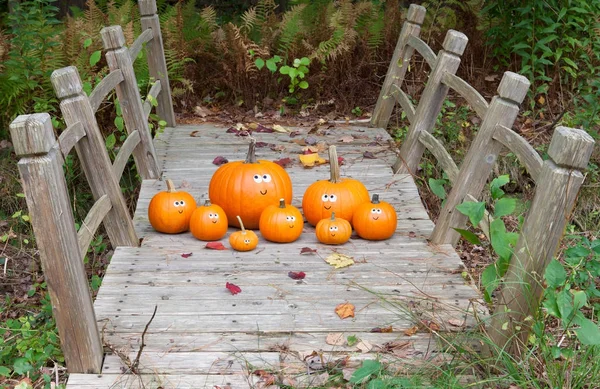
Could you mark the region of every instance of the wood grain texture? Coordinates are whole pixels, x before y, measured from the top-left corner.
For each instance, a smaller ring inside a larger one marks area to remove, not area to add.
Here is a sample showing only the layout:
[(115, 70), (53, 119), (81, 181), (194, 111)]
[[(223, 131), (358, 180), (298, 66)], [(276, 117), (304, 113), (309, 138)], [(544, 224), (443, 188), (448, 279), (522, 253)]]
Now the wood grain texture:
[(141, 141), (133, 153), (134, 158), (138, 172), (144, 179), (157, 178), (161, 177), (161, 171), (157, 161), (154, 145), (148, 123), (143, 111), (142, 103), (134, 71), (129, 52), (125, 44), (125, 40), (121, 26), (110, 26), (102, 29), (101, 34), (106, 54), (106, 59), (111, 71), (121, 70), (124, 80), (116, 86), (116, 90), (122, 111), (124, 121), (128, 134), (138, 129)]
[(124, 80), (122, 71), (119, 69), (111, 72), (100, 81), (96, 86), (89, 96), (90, 104), (92, 108), (93, 112), (96, 112), (102, 102), (111, 91), (115, 89), (118, 84)]
[(149, 116), (153, 105), (152, 103), (152, 99), (156, 100), (156, 98), (159, 94), (161, 91), (161, 84), (160, 80), (157, 80), (151, 88), (149, 92), (147, 97), (144, 102), (143, 105), (144, 116), (145, 116), (147, 120)]
[(117, 180), (121, 181), (120, 180), (127, 162), (132, 154), (135, 148), (141, 141), (138, 129), (129, 134), (127, 138), (121, 147), (113, 163), (113, 173)]
[(424, 20), (426, 11), (424, 7), (415, 4), (411, 4), (408, 11), (407, 19), (404, 23), (400, 34), (384, 81), (371, 119), (371, 126), (377, 127), (386, 128), (394, 107), (395, 101), (392, 97), (391, 84), (402, 85), (409, 63), (414, 51), (408, 44), (408, 39), (412, 36), (419, 36), (422, 24)]
[(132, 64), (137, 59), (138, 55), (142, 48), (144, 44), (148, 43), (149, 41), (153, 39), (154, 35), (152, 29), (146, 29), (139, 35), (129, 49), (129, 53)]
[(433, 135), (428, 132), (421, 132), (419, 136), (419, 140), (433, 155), (441, 166), (443, 170), (448, 176), (450, 183), (454, 184), (458, 176), (459, 169), (454, 161), (443, 145)]
[[(37, 114), (33, 116), (19, 116), (10, 126), (11, 136), (14, 143), (23, 146), (18, 148), (21, 159), (18, 164), (33, 228), (48, 289), (66, 363), (70, 371), (82, 373), (100, 373), (103, 356), (103, 351), (84, 266), (80, 253), (68, 191), (63, 171), (63, 158), (55, 139), (49, 114)], [(49, 143), (50, 138), (54, 138), (53, 144)]]
[(464, 98), (467, 102), (475, 111), (480, 118), (484, 118), (487, 112), (489, 105), (485, 98), (474, 88), (460, 77), (450, 73), (445, 73), (442, 79), (443, 83), (448, 86)]
[(407, 44), (411, 46), (414, 49), (423, 57), (432, 70), (434, 67), (437, 59), (436, 55), (432, 49), (421, 39), (417, 36), (412, 35), (408, 39)]
[(405, 113), (408, 120), (410, 122), (414, 121), (415, 111), (414, 107), (412, 104), (407, 94), (403, 91), (400, 88), (395, 82), (392, 86), (392, 90), (391, 92), (394, 97), (396, 101), (402, 108)]
[(99, 226), (112, 207), (109, 197), (104, 195), (95, 202), (86, 216), (78, 232), (78, 239), (81, 257), (84, 258), (96, 231)]
[(69, 126), (64, 130), (63, 130), (58, 139), (58, 141), (63, 157), (67, 156), (78, 141), (82, 138), (86, 136), (85, 131), (81, 122), (76, 122)]
[(523, 164), (534, 181), (537, 182), (543, 163), (543, 161), (536, 150), (522, 137), (509, 128), (501, 125), (497, 125), (493, 135), (493, 138), (501, 143), (508, 149), (515, 154), (519, 161)]

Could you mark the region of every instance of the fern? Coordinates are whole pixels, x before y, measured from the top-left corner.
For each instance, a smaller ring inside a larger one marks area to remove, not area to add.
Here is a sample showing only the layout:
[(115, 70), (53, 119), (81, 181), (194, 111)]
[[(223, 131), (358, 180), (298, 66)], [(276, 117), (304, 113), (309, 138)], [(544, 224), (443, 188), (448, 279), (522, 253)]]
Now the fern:
[(306, 6), (307, 5), (301, 4), (295, 6), (290, 10), (284, 14), (281, 22), (279, 26), (279, 51), (282, 55), (287, 56), (288, 52), (292, 49), (296, 42), (302, 39), (304, 28), (302, 21), (302, 13)]
[(240, 31), (246, 35), (248, 35), (255, 27), (257, 23), (258, 19), (257, 13), (255, 8), (250, 8), (241, 16), (241, 20)]

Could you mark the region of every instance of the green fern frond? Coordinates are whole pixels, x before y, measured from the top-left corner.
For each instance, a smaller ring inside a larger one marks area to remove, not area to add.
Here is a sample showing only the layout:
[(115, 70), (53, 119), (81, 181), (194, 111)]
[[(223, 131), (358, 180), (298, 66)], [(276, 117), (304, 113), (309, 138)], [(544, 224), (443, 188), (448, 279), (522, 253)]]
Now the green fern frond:
[(279, 26), (279, 51), (282, 55), (286, 56), (296, 43), (300, 41), (303, 37), (304, 29), (302, 15), (303, 17), (303, 12), (306, 6), (304, 3), (293, 7), (283, 15), (282, 20)]
[[(215, 31), (219, 27), (217, 19), (217, 15), (216, 11), (212, 6), (208, 6), (201, 11), (200, 15), (202, 22), (209, 31)], [(189, 3), (193, 4), (192, 2)]]
[(246, 35), (247, 35), (253, 30), (257, 23), (258, 18), (257, 13), (255, 7), (249, 9), (241, 15), (241, 20), (240, 31)]

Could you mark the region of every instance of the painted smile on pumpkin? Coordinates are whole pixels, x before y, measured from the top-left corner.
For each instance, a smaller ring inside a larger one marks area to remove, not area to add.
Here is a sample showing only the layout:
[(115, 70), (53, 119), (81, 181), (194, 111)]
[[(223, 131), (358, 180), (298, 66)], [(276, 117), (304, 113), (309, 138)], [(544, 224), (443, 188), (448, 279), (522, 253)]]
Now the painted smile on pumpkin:
[(376, 220), (380, 219), (378, 218), (380, 217), (375, 217), (374, 215), (373, 219)]
[(212, 223), (215, 224), (219, 221), (217, 220), (213, 220)]
[(332, 233), (331, 236), (334, 237), (335, 237), (335, 234)]
[(290, 225), (289, 224), (289, 228), (294, 228), (294, 224)]
[(263, 191), (260, 191), (261, 195), (266, 195), (267, 194), (267, 190), (265, 190), (263, 194)]
[(179, 214), (183, 214), (184, 210), (179, 210), (178, 212)]
[(324, 207), (326, 210), (330, 210), (332, 206), (326, 207), (328, 206), (324, 206)]

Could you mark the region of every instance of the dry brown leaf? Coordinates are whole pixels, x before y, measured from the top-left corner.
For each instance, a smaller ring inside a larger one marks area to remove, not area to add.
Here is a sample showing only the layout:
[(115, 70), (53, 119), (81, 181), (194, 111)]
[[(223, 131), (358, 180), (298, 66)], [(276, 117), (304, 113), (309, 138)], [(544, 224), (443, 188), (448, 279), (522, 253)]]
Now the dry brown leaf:
[(373, 349), (373, 345), (369, 342), (365, 340), (361, 340), (354, 346), (363, 353), (366, 353), (372, 350)]
[(325, 258), (324, 260), (329, 264), (333, 266), (337, 269), (337, 268), (341, 268), (353, 265), (355, 263), (353, 258), (349, 256), (343, 254), (337, 253), (332, 253), (332, 254)]
[(326, 338), (325, 342), (330, 345), (341, 346), (345, 344), (346, 340), (343, 333), (329, 333)]
[(451, 325), (457, 327), (463, 327), (464, 325), (464, 320), (460, 319), (449, 319), (448, 322)]
[(349, 303), (343, 303), (338, 305), (335, 309), (336, 314), (342, 319), (344, 319), (350, 317), (355, 317), (355, 307), (353, 304)]
[(407, 336), (411, 336), (415, 335), (418, 331), (420, 326), (416, 325), (410, 328), (405, 330), (404, 333)]
[(339, 142), (346, 143), (350, 143), (354, 141), (356, 139), (351, 135), (345, 135), (338, 139)]

